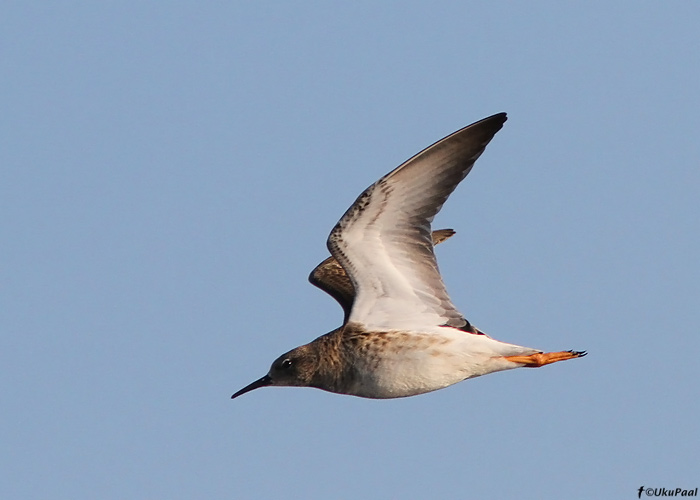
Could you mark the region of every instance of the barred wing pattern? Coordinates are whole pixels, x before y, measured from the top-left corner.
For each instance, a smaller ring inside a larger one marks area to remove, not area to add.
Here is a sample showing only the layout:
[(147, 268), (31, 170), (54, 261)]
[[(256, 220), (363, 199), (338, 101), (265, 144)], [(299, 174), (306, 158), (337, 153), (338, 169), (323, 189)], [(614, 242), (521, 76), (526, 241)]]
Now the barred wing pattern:
[(449, 196), (469, 172), (492, 138), (502, 127), (507, 118), (503, 112), (472, 124), (448, 136), (422, 151), (373, 184), (361, 194), (332, 230), (327, 243), (331, 254), (343, 268), (349, 278), (356, 293), (347, 322), (358, 323), (371, 330), (394, 329), (419, 330), (439, 326), (465, 327), (468, 323), (451, 301), (439, 272), (431, 238), (431, 222)]

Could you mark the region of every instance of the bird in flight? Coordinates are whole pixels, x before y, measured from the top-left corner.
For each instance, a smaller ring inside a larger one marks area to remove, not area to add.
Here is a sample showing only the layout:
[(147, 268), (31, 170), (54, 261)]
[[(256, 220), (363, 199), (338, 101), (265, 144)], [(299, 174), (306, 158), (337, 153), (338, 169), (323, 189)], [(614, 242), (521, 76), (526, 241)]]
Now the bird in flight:
[(464, 380), (494, 372), (522, 367), (539, 367), (556, 362), (585, 356), (583, 351), (546, 352), (495, 340), (471, 324), (451, 301), (439, 272), (433, 246), (454, 235), (452, 229), (432, 231), (431, 222), (451, 193), (467, 175), (485, 148), (507, 119), (505, 113), (499, 113), (474, 123), (436, 142), (375, 182), (358, 197), (331, 231), (327, 244), (331, 256), (318, 265), (309, 276), (310, 282), (333, 297), (343, 307), (344, 319), (342, 326), (278, 357), (266, 375), (233, 394), (234, 398), (258, 388), (268, 386), (312, 387), (336, 393), (379, 399), (414, 396), (444, 388)]

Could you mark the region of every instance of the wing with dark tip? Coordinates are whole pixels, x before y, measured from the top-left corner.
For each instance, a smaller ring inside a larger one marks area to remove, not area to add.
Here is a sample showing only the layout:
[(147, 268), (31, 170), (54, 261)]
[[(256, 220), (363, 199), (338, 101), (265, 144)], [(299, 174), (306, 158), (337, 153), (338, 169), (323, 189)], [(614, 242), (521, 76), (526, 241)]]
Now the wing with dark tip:
[(427, 329), (444, 325), (464, 328), (469, 324), (451, 301), (439, 272), (431, 238), (431, 222), (454, 189), (467, 175), (492, 138), (502, 127), (507, 118), (504, 112), (472, 124), (446, 137), (419, 153), (379, 180), (363, 192), (335, 226), (328, 239), (328, 248), (346, 272), (356, 292), (348, 322), (358, 323), (371, 330), (402, 329)]
[[(324, 291), (333, 297), (341, 306), (344, 312), (344, 323), (346, 322), (351, 310), (355, 295), (354, 288), (345, 271), (335, 258), (331, 256), (326, 259), (317, 266), (311, 273), (308, 278), (310, 283)], [(451, 229), (440, 229), (432, 232), (432, 239), (434, 245), (441, 243), (455, 234), (455, 231)]]

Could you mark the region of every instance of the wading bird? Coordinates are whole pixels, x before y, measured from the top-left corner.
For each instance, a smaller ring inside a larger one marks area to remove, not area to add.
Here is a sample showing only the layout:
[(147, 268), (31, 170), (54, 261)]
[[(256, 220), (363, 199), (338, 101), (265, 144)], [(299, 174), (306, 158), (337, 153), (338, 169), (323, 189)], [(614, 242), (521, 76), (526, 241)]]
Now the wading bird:
[(431, 222), (448, 197), (469, 172), (490, 141), (507, 120), (504, 112), (474, 123), (433, 144), (378, 180), (361, 194), (331, 231), (327, 244), (331, 256), (312, 271), (309, 280), (340, 303), (345, 313), (343, 326), (277, 358), (266, 375), (235, 393), (232, 398), (264, 386), (288, 386), (313, 387), (336, 393), (372, 398), (394, 398), (412, 396), (440, 389), (472, 377), (520, 367), (536, 367), (584, 356), (582, 351), (544, 352), (495, 340), (468, 322), (451, 301), (439, 272), (433, 246), (451, 236), (452, 230), (431, 231)]

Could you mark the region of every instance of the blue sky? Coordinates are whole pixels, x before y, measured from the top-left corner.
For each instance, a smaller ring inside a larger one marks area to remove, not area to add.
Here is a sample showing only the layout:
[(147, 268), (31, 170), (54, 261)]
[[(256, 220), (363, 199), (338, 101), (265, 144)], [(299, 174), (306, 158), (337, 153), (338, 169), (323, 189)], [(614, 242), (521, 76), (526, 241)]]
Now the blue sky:
[[(636, 498), (638, 487), (700, 487), (698, 368), (700, 309), (700, 141), (700, 6), (695, 2), (356, 2), (17, 2), (4, 4), (0, 18), (0, 231), (0, 337), (1, 407), (0, 497), (29, 499), (350, 498)], [(326, 256), (325, 239), (338, 218), (365, 187), (422, 148), (463, 126), (499, 111), (509, 112), (508, 122), (436, 219), (435, 227), (453, 227), (458, 234), (438, 249), (438, 259), (453, 300), (473, 323), (498, 339), (547, 350), (586, 349), (587, 358), (537, 369), (498, 373), (408, 400), (372, 401), (304, 389), (265, 388), (231, 402), (230, 394), (265, 373), (274, 357), (338, 326), (343, 314), (333, 301), (305, 281), (310, 270)]]

